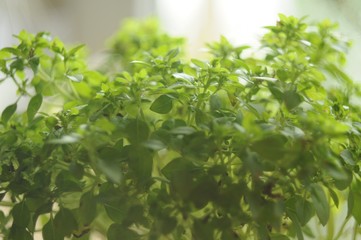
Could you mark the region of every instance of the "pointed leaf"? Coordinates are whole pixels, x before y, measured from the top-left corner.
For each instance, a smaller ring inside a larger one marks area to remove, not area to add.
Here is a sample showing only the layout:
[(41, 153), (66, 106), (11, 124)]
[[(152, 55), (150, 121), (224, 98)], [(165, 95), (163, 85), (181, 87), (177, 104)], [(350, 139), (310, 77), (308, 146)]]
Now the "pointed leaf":
[(285, 91), (284, 94), (284, 101), (286, 106), (288, 110), (291, 110), (299, 105), (303, 100), (301, 95), (294, 91)]
[(104, 174), (107, 177), (113, 182), (119, 184), (121, 181), (122, 175), (120, 167), (116, 162), (112, 161), (112, 159), (101, 159), (101, 157), (98, 161), (98, 164), (99, 168)]
[(54, 224), (54, 228), (55, 228), (58, 235), (67, 236), (71, 235), (72, 232), (78, 228), (78, 224), (73, 214), (69, 209), (65, 208), (61, 208), (57, 214), (56, 215), (53, 222)]
[(89, 225), (95, 218), (97, 214), (96, 207), (97, 207), (97, 203), (94, 195), (90, 192), (87, 192), (83, 194), (80, 200), (79, 211), (78, 209), (79, 215), (79, 219), (81, 224), (85, 225)]
[(54, 228), (54, 223), (53, 218), (50, 218), (49, 220), (44, 226), (42, 230), (42, 232), (43, 240), (63, 240), (64, 238), (64, 236), (59, 235), (56, 231), (55, 226)]
[(29, 64), (34, 74), (36, 74), (38, 69), (39, 63), (40, 61), (38, 57), (34, 57), (29, 60)]
[(355, 161), (351, 152), (347, 149), (343, 150), (340, 154), (341, 158), (345, 161), (346, 164), (353, 166), (355, 165)]
[(31, 122), (36, 114), (40, 108), (43, 100), (43, 98), (41, 94), (37, 94), (30, 99), (27, 109), (28, 122)]
[(330, 209), (328, 201), (325, 193), (323, 189), (320, 185), (316, 184), (312, 184), (310, 187), (310, 191), (313, 205), (317, 215), (322, 225), (324, 226), (327, 224), (329, 217), (330, 213)]
[(1, 117), (1, 122), (2, 120), (3, 124), (6, 124), (8, 122), (11, 117), (15, 112), (17, 108), (17, 103), (14, 103), (14, 104), (7, 106), (3, 111)]
[(14, 224), (18, 225), (16, 226), (26, 227), (28, 226), (30, 219), (30, 212), (25, 202), (24, 201), (22, 202), (17, 204), (13, 207), (12, 212), (12, 213)]
[(172, 98), (171, 98), (167, 95), (162, 95), (155, 99), (154, 101), (150, 107), (150, 111), (151, 110), (154, 112), (161, 114), (165, 114), (169, 113), (172, 109), (173, 105)]
[(299, 198), (296, 203), (295, 208), (296, 206), (296, 213), (298, 218), (301, 225), (302, 226), (306, 225), (309, 220), (313, 217), (314, 213), (314, 210), (312, 205), (311, 202), (308, 201), (302, 198)]
[(108, 229), (107, 234), (107, 239), (110, 240), (120, 240), (118, 239), (134, 240), (139, 239), (139, 235), (127, 228), (123, 225), (115, 223), (116, 224), (112, 224)]

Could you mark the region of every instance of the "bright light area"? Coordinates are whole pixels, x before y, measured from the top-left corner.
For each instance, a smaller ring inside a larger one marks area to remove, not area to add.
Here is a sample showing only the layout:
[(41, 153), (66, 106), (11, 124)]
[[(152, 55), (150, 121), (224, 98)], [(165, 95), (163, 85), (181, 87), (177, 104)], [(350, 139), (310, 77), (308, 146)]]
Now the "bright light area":
[(197, 55), (206, 42), (214, 41), (218, 40), (220, 35), (226, 36), (229, 40), (235, 44), (244, 44), (256, 46), (259, 38), (263, 31), (263, 27), (275, 24), (278, 18), (278, 13), (287, 11), (290, 4), (285, 1), (279, 0), (255, 0), (251, 1), (233, 0), (186, 0), (179, 2), (164, 0), (157, 0), (157, 10), (161, 21), (166, 31), (173, 35), (183, 36), (189, 39), (188, 42), (191, 55)]

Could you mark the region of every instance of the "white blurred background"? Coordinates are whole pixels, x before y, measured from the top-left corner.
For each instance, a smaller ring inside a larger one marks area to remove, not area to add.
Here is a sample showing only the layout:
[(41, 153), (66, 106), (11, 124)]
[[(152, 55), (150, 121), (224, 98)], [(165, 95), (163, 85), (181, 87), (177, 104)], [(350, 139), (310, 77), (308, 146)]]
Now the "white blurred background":
[[(347, 69), (348, 73), (357, 81), (359, 81), (359, 65), (361, 58), (361, 0), (254, 0), (250, 1), (240, 0), (184, 0), (180, 1), (162, 0), (36, 0), (0, 0), (0, 48), (16, 44), (16, 39), (11, 35), (19, 33), (23, 29), (33, 33), (44, 31), (50, 32), (68, 44), (86, 43), (90, 51), (90, 57), (93, 59), (100, 55), (105, 46), (105, 42), (119, 27), (124, 18), (144, 18), (157, 15), (165, 31), (172, 35), (183, 36), (188, 39), (188, 53), (193, 57), (201, 56), (201, 50), (205, 42), (217, 41), (220, 35), (226, 36), (232, 43), (240, 44), (256, 45), (259, 37), (264, 30), (263, 26), (276, 24), (277, 14), (282, 13), (299, 17), (307, 15), (310, 22), (327, 18), (340, 23), (340, 31), (355, 42), (350, 54)], [(13, 91), (9, 91), (10, 85), (2, 84), (0, 88), (0, 110), (14, 101)]]

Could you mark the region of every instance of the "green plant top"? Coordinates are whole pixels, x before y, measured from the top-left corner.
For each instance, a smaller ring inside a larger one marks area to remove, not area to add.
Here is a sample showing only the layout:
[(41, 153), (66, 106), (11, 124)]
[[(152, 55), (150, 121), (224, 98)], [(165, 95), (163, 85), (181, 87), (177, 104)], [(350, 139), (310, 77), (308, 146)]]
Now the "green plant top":
[(19, 45), (0, 49), (1, 81), (14, 81), (19, 98), (29, 99), (25, 112), (16, 112), (19, 100), (4, 109), (1, 115), (0, 138), (0, 231), (3, 239), (32, 239), (40, 231), (44, 240), (73, 239), (88, 239), (94, 231), (109, 239), (200, 239), (303, 239), (304, 234), (313, 235), (307, 223), (315, 216), (322, 225), (326, 225), (332, 217), (331, 206), (337, 206), (345, 199), (348, 203), (348, 217), (361, 224), (361, 192), (359, 165), (361, 131), (360, 110), (357, 100), (361, 97), (359, 89), (342, 69), (349, 44), (334, 33), (335, 25), (327, 21), (309, 27), (302, 19), (281, 15), (277, 25), (269, 27), (261, 41), (262, 45), (255, 58), (245, 46), (235, 47), (223, 37), (219, 42), (208, 44), (211, 55), (208, 60), (193, 59), (186, 61), (179, 56), (183, 40), (165, 35), (146, 23), (133, 30), (133, 21), (114, 38), (109, 51), (113, 53), (109, 58), (109, 66), (120, 66), (120, 71), (104, 67), (101, 71), (89, 69), (80, 53), (82, 45), (68, 50), (59, 39), (52, 39), (45, 32), (34, 35), (24, 32), (18, 35)]

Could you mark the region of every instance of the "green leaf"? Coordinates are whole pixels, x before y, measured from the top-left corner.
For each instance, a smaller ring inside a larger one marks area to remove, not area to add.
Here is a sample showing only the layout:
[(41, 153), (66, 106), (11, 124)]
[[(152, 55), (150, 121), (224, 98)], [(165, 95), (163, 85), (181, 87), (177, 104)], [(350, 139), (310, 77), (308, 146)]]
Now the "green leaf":
[(120, 184), (122, 176), (122, 173), (119, 164), (111, 159), (105, 159), (99, 158), (98, 161), (98, 166), (105, 176), (109, 178), (112, 182), (119, 184)]
[(82, 81), (84, 77), (82, 74), (75, 74), (71, 75), (67, 74), (65, 76), (69, 79), (74, 82), (77, 82), (78, 83)]
[(278, 160), (284, 156), (285, 152), (284, 146), (287, 140), (283, 135), (269, 135), (271, 136), (266, 136), (263, 138), (254, 142), (252, 145), (252, 150), (256, 152), (261, 156), (268, 159), (273, 160)]
[(191, 62), (196, 66), (202, 69), (207, 69), (209, 68), (209, 64), (203, 61), (196, 59), (191, 59)]
[(170, 133), (180, 135), (190, 135), (196, 132), (196, 131), (193, 127), (183, 126), (178, 126), (180, 127), (176, 127), (171, 130)]
[(289, 240), (291, 239), (287, 236), (282, 234), (276, 233), (271, 233), (270, 238), (270, 240)]
[(28, 226), (30, 219), (30, 212), (25, 202), (24, 201), (22, 202), (17, 204), (13, 207), (12, 211), (13, 221), (17, 226), (24, 227), (24, 228)]
[(56, 231), (54, 224), (53, 218), (51, 217), (47, 223), (44, 226), (42, 230), (42, 232), (43, 240), (64, 240), (64, 236), (62, 236), (57, 232)]
[(350, 217), (352, 215), (354, 206), (355, 205), (354, 202), (354, 194), (351, 188), (349, 190), (347, 201), (347, 209), (348, 207), (347, 213), (347, 217)]
[(328, 201), (325, 193), (323, 189), (320, 185), (316, 184), (312, 184), (310, 187), (310, 191), (313, 205), (317, 215), (322, 225), (324, 226), (327, 224), (329, 217), (330, 213), (330, 209)]
[(146, 141), (141, 145), (143, 146), (150, 149), (157, 151), (161, 150), (162, 149), (166, 148), (166, 146), (162, 141), (155, 139), (150, 139)]
[(118, 223), (122, 223), (124, 219), (125, 219), (127, 215), (128, 207), (127, 203), (122, 200), (108, 200), (103, 203), (103, 204), (107, 214), (111, 220)]
[(149, 128), (147, 124), (147, 123), (140, 119), (136, 118), (137, 119), (129, 119), (129, 120), (126, 124), (125, 132), (128, 137), (129, 141), (137, 145), (140, 144), (148, 139), (150, 132)]
[(42, 104), (43, 98), (41, 94), (37, 94), (30, 99), (27, 109), (28, 122), (31, 122), (36, 114), (40, 108)]
[(15, 104), (12, 104), (6, 107), (3, 111), (1, 117), (1, 121), (4, 123), (2, 124), (7, 124), (7, 123), (11, 117), (15, 112), (17, 108), (17, 103), (13, 103)]
[(168, 59), (172, 59), (176, 57), (179, 53), (179, 48), (175, 48), (177, 49), (173, 49), (168, 52), (166, 56)]
[[(351, 200), (353, 201), (352, 208), (351, 206), (352, 215), (355, 219), (358, 224), (360, 224), (361, 222), (361, 207), (359, 203), (360, 203), (361, 199), (361, 193), (358, 191), (353, 191), (352, 198)], [(349, 197), (350, 199), (350, 196)]]
[(78, 179), (73, 176), (68, 170), (63, 170), (56, 176), (55, 183), (58, 189), (58, 191), (65, 192), (75, 192), (80, 191), (83, 189), (81, 187), (82, 183), (78, 181)]
[(332, 188), (328, 188), (330, 196), (332, 199), (334, 203), (337, 208), (339, 207), (339, 198), (337, 194)]
[(299, 105), (303, 100), (302, 96), (296, 92), (294, 91), (285, 91), (283, 95), (285, 104), (287, 109), (290, 110), (291, 110)]
[(188, 83), (190, 84), (194, 82), (194, 77), (185, 73), (174, 73), (173, 76), (174, 77), (177, 79), (179, 79), (183, 80)]
[(10, 229), (9, 238), (7, 239), (16, 240), (33, 240), (33, 238), (31, 234), (27, 231), (25, 227), (21, 227), (14, 224), (13, 224)]
[(53, 218), (50, 218), (48, 222), (44, 225), (42, 233), (43, 237), (43, 240), (64, 240), (64, 236), (62, 236), (56, 232), (54, 224), (54, 222)]
[(37, 72), (40, 61), (41, 60), (37, 57), (34, 57), (29, 60), (29, 64), (34, 74), (38, 73)]
[(82, 45), (79, 45), (71, 49), (68, 53), (69, 56), (72, 56), (81, 49), (85, 47), (85, 44), (80, 44)]
[(155, 99), (150, 107), (150, 111), (151, 110), (154, 112), (161, 114), (165, 114), (169, 113), (172, 109), (173, 105), (172, 98), (171, 98), (167, 95), (162, 95)]
[(118, 240), (122, 239), (127, 240), (135, 240), (139, 239), (139, 235), (124, 226), (116, 223), (109, 226), (107, 233), (107, 239), (110, 240)]
[(312, 203), (302, 198), (298, 198), (295, 205), (296, 209), (296, 213), (298, 218), (301, 225), (302, 226), (306, 225), (311, 218), (313, 217), (314, 213), (314, 209)]
[(72, 232), (78, 228), (78, 224), (73, 214), (69, 209), (65, 208), (60, 208), (60, 209), (57, 214), (56, 214), (53, 222), (55, 230), (56, 231), (58, 235), (65, 236), (70, 236)]
[(97, 203), (95, 197), (92, 193), (93, 192), (87, 192), (83, 194), (80, 200), (80, 204), (78, 209), (79, 219), (80, 223), (83, 225), (90, 225), (92, 221), (96, 218), (97, 214)]
[(353, 166), (355, 166), (355, 161), (353, 157), (351, 152), (347, 149), (343, 150), (340, 154), (341, 158), (345, 161), (346, 164)]
[(17, 58), (17, 59), (13, 61), (10, 65), (10, 69), (12, 70), (15, 69), (16, 71), (20, 71), (24, 70), (24, 63), (23, 59), (19, 58)]
[(152, 174), (153, 164), (153, 156), (150, 150), (147, 149), (143, 147), (140, 147), (132, 145), (128, 145), (125, 149), (128, 154), (129, 167), (133, 170), (138, 180), (141, 184), (148, 182), (150, 179)]

